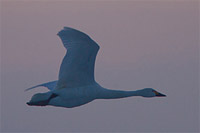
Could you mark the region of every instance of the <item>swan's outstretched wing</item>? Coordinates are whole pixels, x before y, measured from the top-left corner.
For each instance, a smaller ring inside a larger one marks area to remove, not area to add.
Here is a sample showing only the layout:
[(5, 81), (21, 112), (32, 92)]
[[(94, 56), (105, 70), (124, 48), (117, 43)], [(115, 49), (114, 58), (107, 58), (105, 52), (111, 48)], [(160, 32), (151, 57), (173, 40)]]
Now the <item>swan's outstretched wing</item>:
[(64, 27), (64, 29), (59, 32), (58, 35), (61, 39), (64, 45), (64, 46), (67, 50), (67, 52), (64, 58), (60, 67), (59, 75), (59, 79), (56, 87), (57, 89), (66, 88), (71, 88), (89, 85), (90, 84), (95, 83), (94, 74), (94, 68), (96, 56), (99, 49), (99, 47), (97, 43), (92, 40), (89, 36), (84, 33), (74, 29), (66, 27)]
[(51, 81), (51, 82), (40, 84), (32, 87), (25, 90), (26, 91), (39, 87), (45, 87), (50, 90), (51, 90), (55, 89), (57, 82), (58, 81)]

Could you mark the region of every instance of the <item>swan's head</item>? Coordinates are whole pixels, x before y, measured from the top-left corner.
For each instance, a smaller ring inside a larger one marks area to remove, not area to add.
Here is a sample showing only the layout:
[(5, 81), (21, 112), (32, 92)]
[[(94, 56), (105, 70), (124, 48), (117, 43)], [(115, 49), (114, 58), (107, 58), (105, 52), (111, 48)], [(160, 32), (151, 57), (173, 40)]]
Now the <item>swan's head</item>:
[(146, 89), (139, 90), (139, 95), (145, 97), (165, 97), (167, 96), (151, 88), (144, 88)]

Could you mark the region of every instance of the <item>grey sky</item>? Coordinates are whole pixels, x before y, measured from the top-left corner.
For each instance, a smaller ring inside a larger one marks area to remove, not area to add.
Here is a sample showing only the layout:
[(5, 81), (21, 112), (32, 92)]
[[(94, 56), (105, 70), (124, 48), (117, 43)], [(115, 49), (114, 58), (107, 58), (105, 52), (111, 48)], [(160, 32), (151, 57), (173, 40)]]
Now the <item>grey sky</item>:
[[(190, 132), (199, 131), (199, 109), (198, 64), (199, 56), (198, 41), (199, 33), (198, 29), (199, 23), (199, 12), (198, 1), (193, 0), (184, 2), (172, 1), (162, 1), (140, 2), (136, 1), (128, 2), (80, 2), (58, 1), (44, 2), (46, 1), (34, 1), (30, 2), (16, 1), (1, 1), (1, 131), (14, 132), (50, 132), (69, 131), (86, 132), (90, 131), (103, 132), (112, 132), (116, 131), (121, 132), (159, 132), (163, 131), (168, 132)], [(132, 97), (124, 99), (110, 100), (96, 100), (83, 106), (71, 109), (52, 107), (30, 107), (25, 104), (31, 97), (34, 93), (47, 91), (43, 87), (29, 92), (24, 92), (25, 89), (37, 84), (57, 79), (58, 72), (60, 64), (65, 53), (65, 49), (56, 33), (63, 28), (63, 26), (73, 27), (86, 33), (92, 37), (101, 47), (97, 57), (95, 71), (97, 81), (103, 86), (111, 89), (132, 90), (141, 89), (147, 87), (152, 87), (168, 96), (165, 98), (152, 98)]]

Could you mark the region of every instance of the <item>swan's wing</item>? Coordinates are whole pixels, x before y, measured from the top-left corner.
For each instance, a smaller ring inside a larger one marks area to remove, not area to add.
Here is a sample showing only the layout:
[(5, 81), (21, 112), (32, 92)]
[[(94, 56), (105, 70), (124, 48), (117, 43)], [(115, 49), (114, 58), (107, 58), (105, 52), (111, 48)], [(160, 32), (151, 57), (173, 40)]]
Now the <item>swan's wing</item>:
[(94, 74), (94, 68), (96, 56), (99, 49), (99, 47), (97, 43), (92, 40), (89, 36), (82, 32), (71, 28), (65, 27), (64, 28), (64, 29), (59, 32), (58, 35), (61, 39), (65, 48), (67, 49), (67, 52), (64, 58), (60, 67), (59, 75), (59, 79), (56, 87), (57, 89), (66, 88), (71, 88), (89, 85), (90, 84), (95, 83)]
[(55, 89), (57, 82), (58, 81), (50, 81), (52, 82), (45, 83), (38, 85), (32, 87), (25, 90), (26, 91), (39, 87), (45, 87), (49, 89), (50, 90), (51, 90)]

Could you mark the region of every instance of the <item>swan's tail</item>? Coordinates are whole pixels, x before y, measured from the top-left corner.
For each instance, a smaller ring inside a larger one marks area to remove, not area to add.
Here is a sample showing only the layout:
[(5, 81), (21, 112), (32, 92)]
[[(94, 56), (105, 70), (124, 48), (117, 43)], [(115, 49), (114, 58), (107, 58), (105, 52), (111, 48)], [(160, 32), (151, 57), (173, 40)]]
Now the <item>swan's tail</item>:
[(53, 98), (57, 97), (58, 95), (55, 94), (51, 92), (46, 92), (48, 93), (38, 93), (34, 95), (33, 96), (29, 102), (26, 103), (30, 106), (44, 106), (48, 105), (50, 100)]

